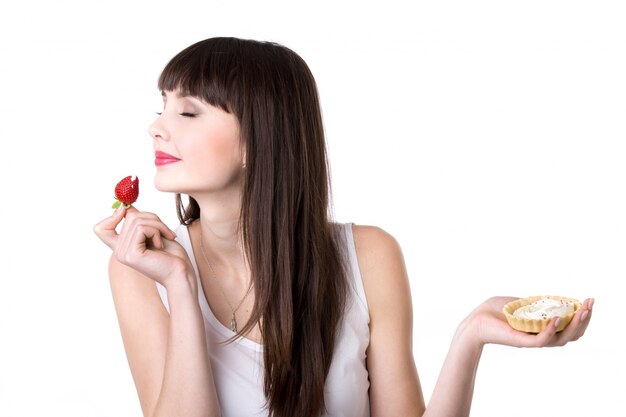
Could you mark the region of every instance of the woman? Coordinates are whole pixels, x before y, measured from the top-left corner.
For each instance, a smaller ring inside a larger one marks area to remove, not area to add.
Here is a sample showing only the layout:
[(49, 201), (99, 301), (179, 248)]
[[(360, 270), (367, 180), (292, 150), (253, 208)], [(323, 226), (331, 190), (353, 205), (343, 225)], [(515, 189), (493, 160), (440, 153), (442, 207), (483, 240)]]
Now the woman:
[(325, 144), (316, 84), (305, 62), (291, 50), (276, 44), (230, 38), (213, 38), (196, 43), (176, 55), (163, 70), (158, 83), (165, 109), (148, 129), (153, 139), (157, 169), (155, 184), (158, 190), (175, 193), (181, 225), (174, 233), (154, 214), (123, 207), (94, 227), (96, 233), (113, 251), (109, 268), (112, 291), (126, 351), (144, 416), (368, 416), (469, 416), (477, 365), (484, 345), (494, 343), (516, 346), (559, 346), (582, 336), (590, 319), (593, 300), (587, 300), (564, 332), (556, 333), (556, 319), (540, 334), (532, 335), (512, 330), (504, 320), (500, 309), (512, 298), (495, 297), (480, 305), (458, 327), (429, 405), (425, 406), (412, 354), (412, 312), (409, 284), (401, 251), (395, 239), (379, 228), (333, 223), (328, 218), (329, 183)]

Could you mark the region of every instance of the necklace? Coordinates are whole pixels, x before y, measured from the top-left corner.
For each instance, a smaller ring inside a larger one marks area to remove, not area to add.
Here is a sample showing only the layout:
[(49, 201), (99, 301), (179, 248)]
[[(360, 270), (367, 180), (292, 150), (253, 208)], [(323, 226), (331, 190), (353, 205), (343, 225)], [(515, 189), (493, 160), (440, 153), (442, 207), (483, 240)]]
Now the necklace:
[(201, 249), (204, 259), (208, 266), (212, 274), (213, 278), (217, 285), (224, 299), (228, 305), (232, 313), (231, 317), (230, 328), (234, 333), (238, 333), (236, 314), (237, 311), (241, 306), (249, 294), (252, 288), (251, 284), (243, 297), (239, 302), (236, 308), (233, 308), (228, 299), (223, 291), (222, 287), (217, 282), (217, 277), (213, 268), (209, 261), (204, 249), (202, 236), (201, 235), (200, 245)]

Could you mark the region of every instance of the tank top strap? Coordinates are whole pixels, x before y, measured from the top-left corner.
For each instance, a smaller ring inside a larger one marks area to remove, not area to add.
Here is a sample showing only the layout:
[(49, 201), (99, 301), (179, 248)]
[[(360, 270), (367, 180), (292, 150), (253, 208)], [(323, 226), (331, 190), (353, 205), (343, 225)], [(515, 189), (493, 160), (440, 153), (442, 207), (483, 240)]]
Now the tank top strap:
[(369, 316), (369, 312), (367, 300), (360, 270), (357, 258), (352, 226), (353, 227), (354, 223), (346, 223), (342, 225), (345, 243), (346, 259), (349, 275), (349, 279), (357, 296), (358, 303), (365, 313)]

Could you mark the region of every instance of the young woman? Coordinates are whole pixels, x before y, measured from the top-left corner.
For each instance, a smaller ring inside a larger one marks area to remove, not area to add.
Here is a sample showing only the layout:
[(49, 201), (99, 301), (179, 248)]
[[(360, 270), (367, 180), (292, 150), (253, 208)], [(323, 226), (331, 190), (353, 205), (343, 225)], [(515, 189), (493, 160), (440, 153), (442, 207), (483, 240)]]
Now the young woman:
[(590, 320), (593, 300), (587, 299), (566, 330), (556, 333), (557, 318), (537, 336), (515, 331), (505, 321), (500, 309), (512, 298), (494, 297), (478, 306), (458, 327), (428, 407), (426, 408), (412, 354), (412, 310), (408, 280), (401, 250), (394, 238), (377, 227), (333, 223), (328, 214), (329, 188), (325, 141), (315, 80), (304, 61), (290, 49), (273, 43), (227, 38), (213, 38), (196, 43), (176, 55), (163, 70), (158, 83), (165, 107), (149, 130), (154, 142), (156, 172), (155, 185), (160, 191), (176, 193), (180, 225), (174, 233), (155, 214), (122, 207), (95, 226), (95, 232), (113, 251), (109, 267), (112, 290), (126, 353), (145, 416), (273, 416), (277, 417), (352, 416), (469, 416), (476, 370), (485, 343), (535, 347), (563, 345), (582, 336)]

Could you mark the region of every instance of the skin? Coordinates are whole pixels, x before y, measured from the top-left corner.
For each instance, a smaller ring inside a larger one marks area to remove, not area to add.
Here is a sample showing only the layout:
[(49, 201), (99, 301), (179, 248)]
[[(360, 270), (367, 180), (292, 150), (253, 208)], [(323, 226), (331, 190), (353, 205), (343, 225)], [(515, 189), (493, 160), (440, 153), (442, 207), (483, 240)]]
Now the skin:
[[(175, 235), (155, 214), (122, 207), (94, 227), (95, 232), (112, 250), (109, 273), (113, 297), (127, 356), (144, 416), (219, 416), (220, 412), (206, 346), (195, 275), (186, 251), (175, 241)], [(503, 306), (516, 297), (494, 297), (482, 303), (461, 322), (454, 336), (427, 409), (412, 353), (412, 309), (408, 277), (401, 249), (396, 240), (382, 229), (369, 226), (353, 226), (356, 251), (370, 312), (370, 344), (366, 355), (370, 382), (371, 416), (469, 416), (477, 367), (485, 344), (492, 343), (518, 347), (562, 346), (581, 337), (590, 322), (593, 300), (588, 298), (564, 332), (556, 333), (556, 318), (541, 334), (532, 335), (516, 331), (508, 325), (501, 311)], [(164, 111), (149, 129), (155, 149), (180, 158), (179, 162), (157, 168), (155, 184), (160, 191), (184, 193), (194, 197), (201, 207), (201, 218), (190, 226), (189, 230), (205, 296), (217, 318), (226, 326), (230, 324), (231, 305), (236, 306), (250, 287), (250, 269), (242, 252), (241, 238), (237, 225), (245, 149), (241, 146), (237, 121), (232, 115), (192, 97), (183, 97), (175, 91), (164, 93)], [(236, 313), (240, 327), (247, 319), (254, 300), (252, 290)], [(171, 313), (166, 311), (156, 290), (155, 281), (166, 286)], [(262, 343), (258, 325), (245, 337)], [(215, 276), (201, 254), (202, 241)]]
[(358, 227), (354, 229), (358, 260), (363, 279), (371, 317), (370, 326), (371, 338), (368, 354), (367, 364), (371, 382), (370, 403), (372, 416), (469, 416), (477, 368), (484, 345), (489, 343), (520, 347), (535, 347), (562, 346), (581, 337), (589, 324), (593, 299), (587, 299), (564, 332), (556, 333), (557, 320), (553, 319), (550, 324), (541, 334), (533, 335), (517, 331), (510, 327), (501, 311), (504, 305), (518, 297), (493, 297), (482, 303), (464, 319), (457, 329), (427, 408), (425, 408), (420, 385), (412, 354), (412, 311), (408, 278), (401, 250), (394, 238), (383, 230), (373, 227)]

